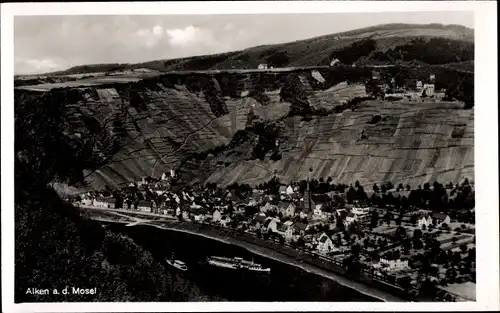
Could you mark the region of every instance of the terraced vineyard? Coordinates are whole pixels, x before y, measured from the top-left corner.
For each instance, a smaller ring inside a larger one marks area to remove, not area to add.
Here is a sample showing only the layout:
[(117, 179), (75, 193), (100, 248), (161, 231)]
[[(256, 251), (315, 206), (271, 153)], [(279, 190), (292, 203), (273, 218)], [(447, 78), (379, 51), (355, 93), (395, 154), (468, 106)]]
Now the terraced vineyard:
[[(473, 145), (474, 119), (473, 110), (462, 110), (463, 104), (442, 102), (398, 102), (364, 101), (354, 109), (305, 119), (300, 116), (288, 116), (292, 104), (282, 99), (280, 91), (290, 73), (252, 73), (219, 74), (169, 74), (127, 83), (103, 83), (99, 85), (74, 87), (78, 82), (69, 82), (38, 86), (24, 86), (16, 88), (16, 102), (36, 102), (43, 95), (50, 94), (64, 100), (65, 135), (84, 139), (98, 129), (105, 129), (112, 138), (119, 138), (120, 146), (108, 164), (85, 174), (92, 187), (118, 186), (145, 176), (159, 177), (162, 173), (182, 165), (178, 170), (192, 181), (209, 181), (224, 185), (235, 182), (256, 184), (270, 179), (276, 172), (283, 182), (305, 178), (309, 168), (313, 168), (313, 177), (332, 177), (336, 182), (371, 184), (389, 180), (414, 186), (429, 181), (454, 181), (465, 176), (472, 177), (474, 168)], [(341, 78), (325, 70), (295, 71), (310, 108), (329, 110), (356, 97), (366, 97), (367, 91), (363, 84), (340, 82)], [(278, 140), (281, 159), (272, 161), (269, 154), (262, 160), (250, 158), (248, 153), (255, 145), (251, 141), (232, 148), (217, 157), (185, 163), (186, 158), (193, 154), (227, 146), (235, 134), (249, 126), (250, 114), (258, 120), (276, 124), (280, 130)], [(376, 114), (383, 118), (376, 124), (370, 123)], [(359, 73), (364, 73), (363, 69), (354, 69)]]
[[(417, 186), (429, 181), (456, 181), (464, 177), (474, 177), (474, 116), (472, 110), (464, 111), (458, 104), (448, 103), (384, 103), (376, 101), (363, 102), (359, 109), (322, 117), (317, 117), (310, 121), (300, 121), (300, 117), (288, 118), (285, 122), (286, 130), (283, 134), (285, 144), (281, 146), (283, 157), (280, 161), (250, 161), (234, 162), (230, 167), (218, 167), (207, 180), (226, 185), (236, 182), (256, 183), (269, 180), (276, 170), (282, 182), (306, 178), (309, 168), (313, 169), (312, 177), (331, 177), (336, 181), (349, 184), (357, 180), (362, 184), (371, 184), (389, 181)], [(373, 125), (368, 123), (374, 115), (381, 115), (388, 119)], [(460, 136), (452, 136), (459, 131)]]

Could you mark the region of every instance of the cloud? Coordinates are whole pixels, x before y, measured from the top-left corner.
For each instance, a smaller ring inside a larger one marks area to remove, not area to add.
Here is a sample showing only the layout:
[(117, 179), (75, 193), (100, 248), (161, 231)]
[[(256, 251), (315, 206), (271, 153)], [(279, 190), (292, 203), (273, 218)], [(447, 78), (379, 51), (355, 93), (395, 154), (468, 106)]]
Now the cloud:
[(138, 30), (135, 34), (140, 37), (143, 38), (145, 44), (147, 48), (152, 48), (158, 45), (159, 42), (163, 39), (163, 35), (165, 34), (163, 27), (159, 25), (157, 25), (151, 28), (143, 28)]
[(153, 34), (157, 36), (162, 36), (163, 34), (163, 28), (164, 27), (156, 25), (158, 26), (153, 27)]
[(37, 73), (54, 71), (64, 69), (65, 67), (64, 65), (60, 64), (55, 61), (51, 59), (46, 58), (42, 59), (26, 58), (19, 57), (15, 59), (15, 66), (14, 70), (17, 75), (17, 73), (22, 74)]
[(209, 30), (200, 28), (196, 26), (190, 25), (182, 29), (167, 29), (166, 33), (169, 39), (169, 43), (173, 46), (188, 46), (199, 43), (210, 44), (214, 43), (213, 33)]

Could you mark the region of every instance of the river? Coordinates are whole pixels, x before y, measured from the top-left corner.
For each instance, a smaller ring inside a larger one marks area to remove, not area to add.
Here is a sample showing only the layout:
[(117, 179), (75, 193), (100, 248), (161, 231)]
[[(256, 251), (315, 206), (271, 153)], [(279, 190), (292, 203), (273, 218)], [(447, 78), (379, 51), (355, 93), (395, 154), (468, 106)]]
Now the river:
[[(165, 263), (165, 259), (175, 252), (175, 258), (184, 261), (190, 270), (178, 274), (191, 285), (196, 286), (207, 299), (217, 299), (229, 301), (247, 301), (258, 302), (281, 301), (318, 301), (347, 302), (351, 301), (362, 302), (379, 300), (339, 284), (332, 280), (277, 261), (253, 254), (246, 249), (203, 237), (186, 233), (146, 226), (127, 227), (119, 224), (109, 224), (108, 229), (125, 234), (131, 238), (139, 245), (151, 253), (155, 259), (163, 264), (167, 270), (177, 271)], [(198, 263), (210, 255), (214, 255), (232, 257), (239, 256), (249, 260), (254, 259), (254, 261), (272, 269), (270, 275), (237, 272), (235, 271), (203, 266)]]

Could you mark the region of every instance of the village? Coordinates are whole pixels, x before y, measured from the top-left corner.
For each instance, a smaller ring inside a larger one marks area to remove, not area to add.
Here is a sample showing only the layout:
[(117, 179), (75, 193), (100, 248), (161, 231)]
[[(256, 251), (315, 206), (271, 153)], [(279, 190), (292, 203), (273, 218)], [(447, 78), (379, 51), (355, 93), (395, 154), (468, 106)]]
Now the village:
[[(75, 206), (131, 211), (174, 217), (178, 220), (210, 224), (231, 231), (242, 232), (308, 252), (363, 271), (407, 289), (425, 292), (431, 285), (447, 301), (469, 301), (470, 291), (475, 285), (475, 233), (473, 184), (466, 179), (459, 184), (448, 183), (444, 186), (436, 182), (413, 189), (409, 186), (395, 186), (389, 182), (366, 191), (358, 182), (350, 186), (333, 184), (331, 178), (282, 184), (275, 178), (271, 182), (254, 187), (246, 185), (235, 185), (222, 189), (213, 184), (189, 186), (178, 184), (175, 169), (157, 179), (148, 177), (117, 190), (108, 189), (98, 192), (87, 192), (73, 199)], [(444, 203), (434, 200), (444, 195), (446, 199)], [(440, 212), (440, 205), (446, 212)]]

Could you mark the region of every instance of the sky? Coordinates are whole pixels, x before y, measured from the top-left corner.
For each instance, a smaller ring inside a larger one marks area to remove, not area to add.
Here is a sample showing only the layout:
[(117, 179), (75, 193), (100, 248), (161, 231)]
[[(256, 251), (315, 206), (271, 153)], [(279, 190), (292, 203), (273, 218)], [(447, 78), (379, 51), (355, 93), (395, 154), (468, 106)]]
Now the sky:
[(429, 23), (458, 24), (473, 28), (473, 12), (396, 12), (392, 13), (264, 14), (254, 15), (169, 15), (155, 16), (150, 15), (80, 16), (76, 15), (54, 16), (16, 16), (14, 20), (14, 38), (15, 74), (33, 74), (61, 70), (77, 65), (104, 63), (133, 63), (233, 51), (266, 44), (282, 43), (371, 26), (390, 23), (410, 23), (425, 24)]

